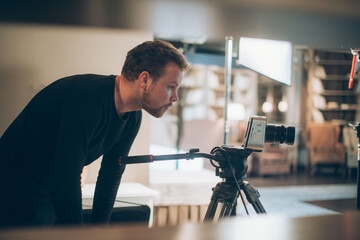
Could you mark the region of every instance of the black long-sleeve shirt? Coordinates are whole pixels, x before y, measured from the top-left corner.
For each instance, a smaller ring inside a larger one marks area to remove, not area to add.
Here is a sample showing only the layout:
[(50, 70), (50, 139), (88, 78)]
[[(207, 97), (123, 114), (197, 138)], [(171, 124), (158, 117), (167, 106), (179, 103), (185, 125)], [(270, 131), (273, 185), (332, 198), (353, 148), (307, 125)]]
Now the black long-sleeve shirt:
[(45, 88), (34, 97), (6, 131), (0, 139), (0, 168), (1, 180), (5, 180), (0, 185), (4, 187), (4, 194), (15, 197), (17, 185), (26, 184), (26, 179), (35, 182), (48, 190), (54, 206), (58, 222), (67, 224), (82, 223), (82, 212), (80, 178), (83, 167), (89, 164), (103, 155), (103, 158), (96, 185), (92, 222), (108, 222), (124, 167), (118, 163), (118, 157), (127, 155), (140, 127), (141, 119), (141, 111), (130, 112), (119, 118), (116, 111), (114, 99), (115, 76), (107, 76), (88, 74), (67, 77), (56, 81)]

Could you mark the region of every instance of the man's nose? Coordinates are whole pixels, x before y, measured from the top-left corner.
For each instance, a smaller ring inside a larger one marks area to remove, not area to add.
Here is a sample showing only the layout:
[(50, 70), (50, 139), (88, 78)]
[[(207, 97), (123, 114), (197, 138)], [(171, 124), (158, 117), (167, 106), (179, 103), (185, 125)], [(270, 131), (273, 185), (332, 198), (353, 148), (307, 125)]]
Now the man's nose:
[(177, 91), (173, 91), (173, 95), (172, 93), (170, 100), (172, 102), (177, 102), (179, 100)]

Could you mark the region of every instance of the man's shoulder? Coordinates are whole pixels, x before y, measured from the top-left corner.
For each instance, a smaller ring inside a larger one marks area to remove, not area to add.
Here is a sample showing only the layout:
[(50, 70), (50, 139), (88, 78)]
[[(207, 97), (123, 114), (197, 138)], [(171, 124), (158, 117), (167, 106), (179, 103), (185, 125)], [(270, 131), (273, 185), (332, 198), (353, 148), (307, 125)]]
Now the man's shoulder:
[(73, 75), (58, 79), (54, 82), (45, 88), (45, 91), (53, 91), (62, 93), (65, 92), (69, 94), (76, 93), (76, 94), (90, 92), (90, 93), (97, 92), (101, 92), (102, 90), (106, 91), (109, 89), (113, 89), (115, 81), (115, 75), (110, 75), (88, 74), (80, 74), (76, 75)]
[(77, 105), (78, 106), (85, 105), (93, 108), (100, 107), (103, 105), (109, 105), (113, 100), (113, 92), (115, 81), (115, 75), (83, 74), (78, 74), (59, 79), (46, 87), (34, 97), (33, 103), (42, 104), (46, 103), (58, 104), (58, 107), (71, 106)]
[(108, 80), (115, 79), (115, 75), (104, 75), (98, 74), (89, 73), (85, 74), (80, 74), (72, 75), (58, 79), (56, 82), (72, 82), (83, 81), (87, 82), (92, 81), (102, 81), (108, 79)]
[(83, 73), (81, 74), (76, 74), (65, 77), (66, 78), (76, 78), (93, 79), (98, 79), (111, 77), (115, 76), (113, 75), (96, 74), (94, 73)]

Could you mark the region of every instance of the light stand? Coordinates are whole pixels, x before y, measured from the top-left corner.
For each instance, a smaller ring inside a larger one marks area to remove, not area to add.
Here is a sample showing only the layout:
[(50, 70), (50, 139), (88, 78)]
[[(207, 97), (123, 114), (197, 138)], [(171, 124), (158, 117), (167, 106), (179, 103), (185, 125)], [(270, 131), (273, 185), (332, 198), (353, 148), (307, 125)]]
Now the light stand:
[(231, 79), (232, 59), (233, 40), (233, 36), (229, 36), (225, 38), (225, 70), (224, 74), (225, 84), (225, 99), (224, 120), (224, 144), (229, 144), (229, 136), (230, 130), (228, 118), (228, 107), (230, 100), (231, 90), (230, 92), (231, 84)]

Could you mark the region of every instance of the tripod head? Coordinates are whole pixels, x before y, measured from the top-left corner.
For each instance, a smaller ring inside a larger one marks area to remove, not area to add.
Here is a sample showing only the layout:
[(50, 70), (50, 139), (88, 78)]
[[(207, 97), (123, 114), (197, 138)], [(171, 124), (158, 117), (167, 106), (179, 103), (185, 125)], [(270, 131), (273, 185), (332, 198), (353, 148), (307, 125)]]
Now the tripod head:
[(224, 179), (229, 180), (234, 180), (234, 175), (237, 180), (244, 179), (246, 173), (248, 169), (247, 158), (254, 150), (249, 149), (245, 149), (243, 146), (239, 147), (225, 145), (222, 146), (213, 148), (211, 152), (217, 158), (218, 165), (215, 165), (213, 161), (211, 160), (212, 165), (216, 168), (216, 175)]

